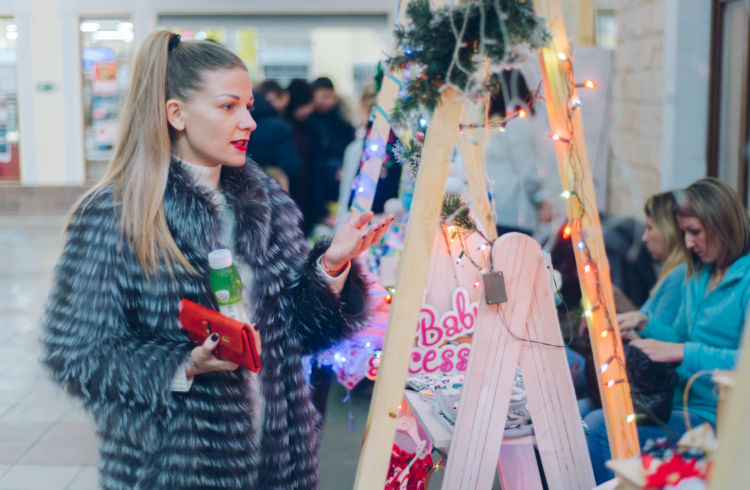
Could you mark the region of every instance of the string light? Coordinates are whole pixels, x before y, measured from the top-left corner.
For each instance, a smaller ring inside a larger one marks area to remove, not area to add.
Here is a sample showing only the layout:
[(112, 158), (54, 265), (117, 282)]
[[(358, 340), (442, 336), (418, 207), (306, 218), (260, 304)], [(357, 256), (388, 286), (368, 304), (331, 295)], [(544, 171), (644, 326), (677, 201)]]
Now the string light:
[(559, 141), (565, 143), (570, 143), (570, 140), (566, 138), (564, 138), (555, 133), (552, 133), (547, 136), (554, 141)]
[(584, 271), (587, 273), (591, 272), (592, 268), (592, 267), (591, 263), (588, 263), (584, 265)]
[(579, 250), (580, 251), (584, 251), (586, 247), (585, 242), (582, 240), (580, 240), (577, 245), (577, 247)]
[(577, 194), (576, 191), (572, 190), (563, 190), (560, 195), (563, 199), (567, 200), (568, 199), (572, 196)]
[(477, 251), (481, 251), (485, 250), (488, 246), (487, 243), (483, 243), (483, 244), (478, 247), (477, 246)]
[(570, 99), (570, 107), (571, 109), (575, 109), (581, 106), (582, 104), (581, 98), (575, 97)]
[(478, 280), (476, 280), (473, 286), (474, 288), (478, 288), (480, 284), (480, 281)]
[(564, 53), (563, 52), (559, 52), (558, 51), (557, 56), (561, 61), (566, 61), (568, 60), (568, 56)]
[(608, 360), (602, 364), (599, 370), (600, 373), (604, 373), (606, 371), (610, 364), (615, 358), (614, 356), (610, 356)]
[(564, 229), (563, 232), (562, 237), (563, 235), (563, 239), (569, 239), (571, 236), (572, 232), (572, 228), (570, 224), (567, 224)]
[(632, 414), (627, 415), (624, 419), (626, 423), (630, 423), (636, 420), (636, 414), (634, 413), (630, 413)]
[(625, 379), (620, 378), (618, 379), (613, 379), (608, 381), (605, 385), (609, 388), (610, 388), (618, 384), (626, 382), (625, 381)]
[(527, 111), (523, 109), (520, 109), (518, 112), (518, 117), (522, 119), (526, 118), (527, 116)]
[(595, 306), (594, 306), (585, 310), (584, 312), (584, 316), (587, 318), (591, 318), (591, 315), (592, 317), (594, 311), (596, 311), (601, 307), (597, 305)]
[(575, 83), (575, 87), (579, 88), (583, 88), (592, 89), (597, 87), (598, 83), (592, 80), (588, 79), (583, 82), (584, 83), (576, 84)]
[(459, 265), (461, 262), (465, 253), (463, 250), (459, 255), (456, 261), (456, 265)]

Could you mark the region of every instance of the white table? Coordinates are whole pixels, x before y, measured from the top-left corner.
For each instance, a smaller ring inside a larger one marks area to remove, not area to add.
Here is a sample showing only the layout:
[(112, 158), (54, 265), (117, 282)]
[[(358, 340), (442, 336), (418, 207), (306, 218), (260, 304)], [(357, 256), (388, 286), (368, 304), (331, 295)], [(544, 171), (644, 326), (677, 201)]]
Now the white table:
[[(535, 441), (532, 435), (515, 438), (504, 438), (501, 447), (498, 463), (498, 472), (503, 490), (543, 490), (534, 448)], [(452, 434), (438, 418), (428, 403), (421, 399), (418, 393), (411, 390), (406, 390), (404, 395), (414, 415), (429, 437), (434, 447), (449, 454), (449, 450)]]

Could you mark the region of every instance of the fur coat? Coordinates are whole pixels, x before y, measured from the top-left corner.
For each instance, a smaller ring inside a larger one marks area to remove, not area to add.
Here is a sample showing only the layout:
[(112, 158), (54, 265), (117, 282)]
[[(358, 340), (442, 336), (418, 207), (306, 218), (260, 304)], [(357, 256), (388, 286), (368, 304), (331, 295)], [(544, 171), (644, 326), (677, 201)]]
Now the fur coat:
[(43, 360), (57, 383), (82, 402), (95, 418), (100, 442), (100, 485), (107, 489), (317, 489), (317, 413), (311, 404), (301, 357), (327, 347), (364, 324), (366, 287), (354, 263), (341, 295), (335, 296), (316, 268), (316, 262), (326, 244), (310, 250), (299, 228), (300, 213), (290, 198), (252, 164), (222, 170), (221, 184), (236, 220), (234, 251), (253, 270), (252, 296), (245, 298), (259, 328), (263, 343), (260, 385), (265, 405), (262, 426), (250, 416), (257, 401), (250, 395), (249, 372), (244, 369), (198, 375), (187, 393), (170, 392), (172, 377), (194, 347), (177, 321), (177, 306), (182, 297), (218, 309), (208, 284), (208, 252), (220, 246), (221, 218), (207, 191), (194, 184), (186, 171), (173, 161), (163, 201), (166, 220), (177, 246), (199, 273), (197, 277), (176, 264), (172, 277), (164, 265), (147, 281), (131, 246), (122, 243), (119, 227), (121, 208), (109, 187), (77, 209), (66, 231), (66, 242), (57, 266), (43, 320)]

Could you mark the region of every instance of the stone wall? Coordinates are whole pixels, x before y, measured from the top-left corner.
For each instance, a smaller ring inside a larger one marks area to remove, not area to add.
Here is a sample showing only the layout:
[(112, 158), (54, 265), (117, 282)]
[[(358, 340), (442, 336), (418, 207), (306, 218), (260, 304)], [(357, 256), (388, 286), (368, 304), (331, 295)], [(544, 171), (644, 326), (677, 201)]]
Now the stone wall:
[(662, 70), (664, 31), (664, 0), (617, 0), (617, 11), (618, 45), (614, 57), (613, 122), (611, 140), (613, 153), (610, 172), (607, 210), (612, 213), (641, 217), (645, 199), (659, 190), (662, 120), (662, 99), (663, 95)]

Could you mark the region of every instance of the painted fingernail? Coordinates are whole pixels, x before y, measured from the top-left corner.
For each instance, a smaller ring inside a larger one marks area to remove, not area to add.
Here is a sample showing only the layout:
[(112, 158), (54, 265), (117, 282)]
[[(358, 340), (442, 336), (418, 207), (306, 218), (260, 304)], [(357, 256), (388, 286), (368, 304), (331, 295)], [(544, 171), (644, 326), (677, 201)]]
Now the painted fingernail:
[(213, 341), (217, 341), (219, 339), (219, 335), (217, 333), (213, 333), (211, 336), (211, 340)]

